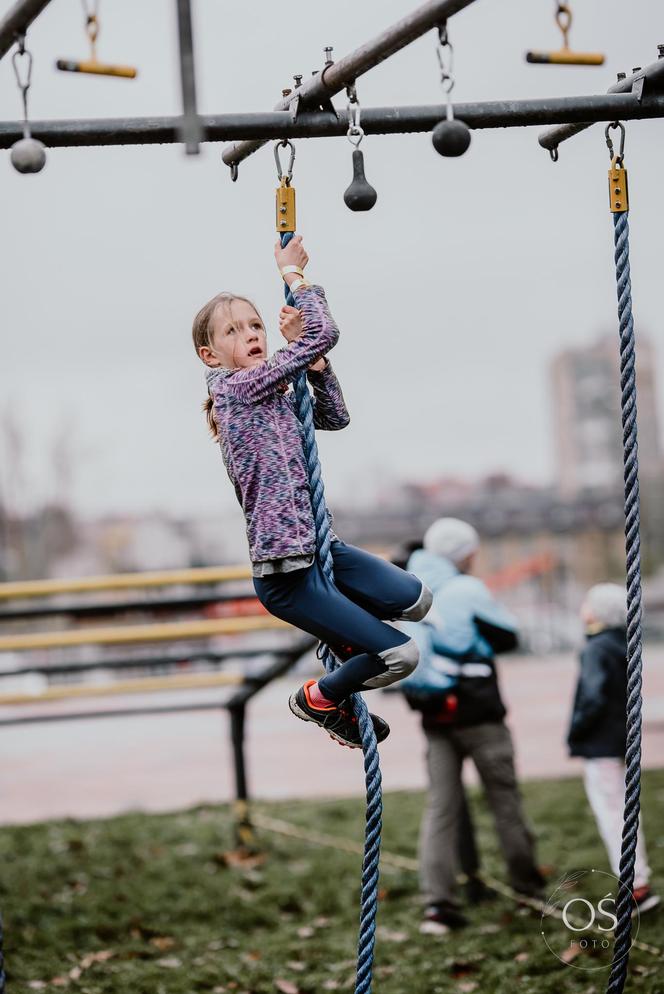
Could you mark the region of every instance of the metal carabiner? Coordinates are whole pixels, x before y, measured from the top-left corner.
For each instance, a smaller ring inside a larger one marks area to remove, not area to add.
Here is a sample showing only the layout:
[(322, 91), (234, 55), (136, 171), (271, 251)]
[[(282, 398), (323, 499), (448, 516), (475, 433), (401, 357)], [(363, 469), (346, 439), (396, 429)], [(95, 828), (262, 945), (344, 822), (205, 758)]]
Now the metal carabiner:
[[(622, 122), (616, 121), (611, 123), (607, 124), (605, 131), (606, 144), (608, 149), (611, 160), (615, 160), (618, 164), (622, 165), (624, 158), (624, 151), (626, 130)], [(611, 129), (616, 129), (620, 129), (620, 139), (619, 152), (617, 156), (614, 155), (614, 145), (609, 133)]]
[[(290, 184), (292, 177), (295, 158), (295, 148), (292, 142), (286, 138), (275, 143), (274, 152), (278, 178), (280, 182), (285, 181), (286, 185)], [(283, 175), (279, 154), (279, 148), (290, 146), (290, 157), (287, 175)]]

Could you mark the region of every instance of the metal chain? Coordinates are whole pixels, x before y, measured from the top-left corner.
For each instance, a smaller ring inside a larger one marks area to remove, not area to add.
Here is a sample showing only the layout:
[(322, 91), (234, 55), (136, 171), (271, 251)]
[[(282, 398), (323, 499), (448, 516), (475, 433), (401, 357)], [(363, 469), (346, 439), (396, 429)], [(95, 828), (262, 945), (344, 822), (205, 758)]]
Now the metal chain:
[(99, 33), (99, 21), (98, 17), (99, 5), (99, 0), (94, 0), (90, 3), (86, 0), (82, 0), (82, 5), (85, 18), (85, 29), (90, 42), (93, 62), (96, 58), (96, 44)]
[[(24, 138), (30, 138), (30, 133), (28, 119), (28, 92), (31, 85), (33, 60), (32, 53), (25, 47), (25, 33), (18, 36), (17, 45), (17, 49), (12, 56), (12, 63), (16, 79), (17, 85), (21, 94), (23, 106), (23, 128)], [(24, 69), (24, 74), (22, 79), (22, 72)]]
[(558, 2), (555, 17), (556, 22), (563, 36), (563, 48), (566, 49), (569, 47), (568, 35), (572, 21), (572, 13), (569, 5), (563, 2)]
[(348, 140), (357, 148), (360, 144), (365, 134), (360, 124), (361, 110), (359, 101), (356, 90), (355, 83), (350, 83), (346, 88), (348, 99), (347, 109), (349, 124), (347, 135)]
[(436, 48), (436, 52), (441, 74), (441, 84), (446, 97), (446, 116), (448, 120), (453, 120), (453, 111), (451, 97), (451, 92), (455, 85), (454, 68), (454, 50), (448, 36), (447, 27), (446, 23), (438, 27), (438, 34), (439, 40)]

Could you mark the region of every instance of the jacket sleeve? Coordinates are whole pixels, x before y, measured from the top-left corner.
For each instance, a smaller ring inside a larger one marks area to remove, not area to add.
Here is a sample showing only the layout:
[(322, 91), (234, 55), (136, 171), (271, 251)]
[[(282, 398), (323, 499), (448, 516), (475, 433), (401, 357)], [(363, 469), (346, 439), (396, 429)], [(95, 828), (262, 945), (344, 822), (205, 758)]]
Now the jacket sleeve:
[(272, 393), (279, 385), (290, 381), (335, 346), (339, 338), (339, 330), (330, 313), (323, 288), (315, 284), (295, 291), (294, 298), (302, 316), (303, 332), (299, 338), (276, 351), (265, 363), (249, 368), (238, 369), (225, 378), (224, 388), (239, 401), (250, 404), (260, 402)]
[(328, 359), (326, 359), (326, 366), (322, 371), (307, 370), (307, 377), (313, 389), (313, 406), (314, 428), (324, 430), (340, 430), (349, 424), (350, 416), (337, 378)]
[(477, 631), (488, 643), (495, 653), (503, 653), (511, 651), (518, 647), (518, 622), (495, 598), (485, 583), (474, 577), (469, 577), (468, 582), (473, 584), (472, 594), (473, 598), (473, 618)]
[(601, 653), (588, 645), (581, 654), (581, 668), (576, 690), (571, 721), (568, 736), (568, 743), (583, 737), (597, 722), (601, 717), (605, 709), (607, 701), (607, 695), (608, 673)]

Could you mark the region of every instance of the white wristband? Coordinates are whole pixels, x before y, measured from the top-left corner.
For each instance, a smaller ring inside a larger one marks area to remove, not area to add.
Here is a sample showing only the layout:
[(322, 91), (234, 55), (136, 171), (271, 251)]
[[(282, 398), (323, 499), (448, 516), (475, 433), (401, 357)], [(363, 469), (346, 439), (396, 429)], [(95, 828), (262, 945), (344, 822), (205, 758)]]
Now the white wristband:
[(280, 270), (282, 276), (293, 273), (297, 273), (300, 277), (304, 277), (304, 273), (301, 267), (293, 265), (289, 265)]
[(304, 279), (299, 279), (290, 284), (290, 291), (294, 292), (302, 288), (312, 286), (309, 282)]

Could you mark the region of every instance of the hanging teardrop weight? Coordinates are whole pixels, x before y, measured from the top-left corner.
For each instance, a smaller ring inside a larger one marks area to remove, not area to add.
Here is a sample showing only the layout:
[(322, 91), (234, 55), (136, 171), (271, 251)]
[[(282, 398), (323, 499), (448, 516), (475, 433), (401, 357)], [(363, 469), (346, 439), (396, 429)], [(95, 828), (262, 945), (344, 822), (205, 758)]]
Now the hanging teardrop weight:
[(470, 130), (465, 123), (457, 119), (446, 119), (436, 125), (432, 133), (432, 143), (439, 154), (446, 157), (456, 157), (465, 153), (471, 142), (471, 135)]
[(365, 177), (364, 168), (363, 151), (356, 149), (352, 152), (353, 166), (353, 180), (344, 193), (344, 200), (349, 209), (356, 211), (366, 211), (371, 209), (377, 201), (377, 192), (368, 182)]
[(18, 172), (25, 174), (41, 172), (46, 162), (46, 156), (45, 147), (42, 142), (31, 137), (24, 137), (18, 141), (12, 146), (10, 155), (11, 163)]

